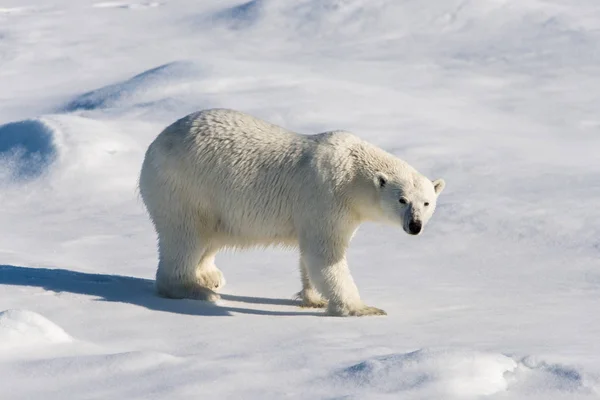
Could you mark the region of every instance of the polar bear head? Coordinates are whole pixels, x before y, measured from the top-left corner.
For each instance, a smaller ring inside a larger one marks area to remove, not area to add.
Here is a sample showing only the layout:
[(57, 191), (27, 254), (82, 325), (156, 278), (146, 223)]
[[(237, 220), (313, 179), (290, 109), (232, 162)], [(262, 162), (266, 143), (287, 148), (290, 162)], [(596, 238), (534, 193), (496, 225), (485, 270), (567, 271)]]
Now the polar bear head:
[(443, 190), (446, 184), (442, 178), (432, 181), (410, 168), (409, 172), (405, 169), (397, 173), (376, 172), (375, 183), (379, 196), (379, 204), (382, 218), (391, 223), (401, 225), (406, 233), (413, 235), (419, 235), (435, 211), (438, 196)]

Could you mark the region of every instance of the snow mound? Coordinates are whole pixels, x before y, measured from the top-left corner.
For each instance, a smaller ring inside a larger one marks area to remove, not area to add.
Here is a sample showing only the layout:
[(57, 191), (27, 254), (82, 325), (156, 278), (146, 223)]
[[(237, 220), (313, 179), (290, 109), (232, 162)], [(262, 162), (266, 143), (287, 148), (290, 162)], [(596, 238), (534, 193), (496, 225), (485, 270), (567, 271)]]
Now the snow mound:
[(241, 29), (249, 27), (258, 21), (263, 14), (264, 2), (259, 0), (254, 0), (237, 5), (218, 12), (214, 16), (214, 20), (225, 23), (229, 27), (233, 29)]
[(525, 394), (555, 393), (559, 392), (568, 393), (595, 394), (600, 394), (600, 387), (597, 380), (580, 370), (574, 367), (555, 363), (549, 363), (532, 356), (527, 356), (520, 360), (517, 368), (509, 379), (509, 390)]
[(55, 143), (55, 138), (56, 130), (43, 119), (31, 119), (0, 125), (0, 169), (2, 169), (2, 175), (8, 175), (9, 180), (20, 180), (33, 178), (42, 174), (56, 158), (57, 150)]
[(54, 343), (64, 343), (72, 341), (72, 338), (60, 327), (39, 314), (31, 311), (10, 309), (0, 313), (0, 347), (12, 347), (35, 344)]
[(508, 384), (506, 376), (514, 371), (517, 367), (517, 363), (509, 357), (495, 353), (488, 353), (463, 350), (436, 350), (422, 349), (413, 352), (402, 354), (394, 354), (370, 359), (344, 369), (338, 373), (337, 379), (345, 385), (351, 385), (360, 389), (373, 390), (384, 393), (392, 393), (410, 391), (423, 391), (430, 395), (475, 396), (489, 395), (507, 390)]
[(387, 29), (398, 30), (398, 24), (393, 24), (402, 14), (389, 15), (389, 13), (401, 9), (394, 1), (382, 0), (375, 2), (366, 2), (362, 0), (303, 0), (292, 2), (283, 2), (275, 0), (252, 0), (220, 11), (213, 16), (214, 21), (232, 29), (244, 29), (249, 28), (268, 29), (269, 26), (274, 27), (286, 34), (298, 32), (311, 36), (333, 35), (338, 36), (354, 33), (367, 33), (375, 31), (379, 33)]
[(188, 83), (198, 79), (204, 74), (204, 69), (196, 63), (189, 61), (178, 61), (159, 66), (143, 72), (127, 80), (85, 93), (77, 97), (65, 106), (64, 111), (70, 112), (82, 110), (91, 110), (115, 108), (131, 106), (145, 107), (153, 103), (163, 103), (167, 106), (172, 102), (171, 106), (175, 108), (179, 105), (173, 98), (189, 90)]
[[(392, 55), (404, 59), (408, 56), (442, 57), (461, 62), (505, 63), (506, 59), (498, 54), (527, 63), (531, 61), (532, 48), (549, 48), (554, 49), (543, 54), (543, 61), (571, 62), (565, 59), (568, 53), (578, 60), (582, 51), (595, 49), (596, 38), (581, 26), (580, 18), (569, 14), (559, 7), (543, 7), (540, 3), (495, 1), (437, 2), (435, 6), (417, 1), (412, 2), (388, 0), (302, 0), (285, 2), (276, 0), (253, 0), (214, 12), (208, 19), (194, 20), (193, 24), (204, 27), (210, 22), (227, 30), (237, 31), (245, 41), (251, 38), (263, 42), (265, 35), (272, 35), (271, 42), (284, 42), (295, 51), (306, 48), (306, 40), (315, 48), (327, 48), (328, 43), (322, 39), (338, 40), (337, 51), (347, 57), (346, 51), (352, 48), (355, 56), (374, 55), (369, 49), (369, 43), (378, 43), (376, 53), (384, 48)], [(597, 59), (597, 55), (591, 55), (590, 59)]]
[(337, 371), (333, 381), (344, 387), (350, 386), (355, 392), (365, 391), (365, 393), (398, 394), (452, 398), (459, 398), (475, 396), (487, 396), (506, 391), (515, 394), (537, 396), (544, 393), (548, 395), (577, 393), (583, 395), (600, 393), (600, 387), (597, 379), (574, 367), (542, 361), (530, 356), (516, 360), (500, 353), (482, 352), (463, 349), (421, 349), (413, 352), (376, 357)]
[[(131, 158), (130, 154), (138, 149), (138, 145), (124, 132), (115, 128), (109, 123), (74, 115), (50, 114), (34, 119), (15, 122), (0, 126), (0, 182), (18, 182), (27, 181), (51, 174), (55, 182), (58, 176), (85, 181), (89, 180), (95, 175), (104, 175), (111, 173), (111, 169), (117, 170), (123, 166), (115, 164), (116, 160)], [(111, 177), (113, 182), (118, 181)]]

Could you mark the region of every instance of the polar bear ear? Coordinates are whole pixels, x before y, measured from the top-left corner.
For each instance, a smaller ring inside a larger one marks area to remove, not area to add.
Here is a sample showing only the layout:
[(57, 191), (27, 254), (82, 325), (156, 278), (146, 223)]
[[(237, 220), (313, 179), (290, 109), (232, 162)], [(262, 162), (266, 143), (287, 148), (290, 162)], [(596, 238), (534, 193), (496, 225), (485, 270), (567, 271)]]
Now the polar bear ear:
[(387, 185), (388, 179), (388, 178), (385, 174), (381, 172), (377, 172), (375, 175), (374, 181), (377, 187), (379, 188), (383, 188)]
[(442, 179), (437, 179), (432, 182), (434, 187), (435, 193), (438, 195), (444, 190), (445, 186), (445, 181)]

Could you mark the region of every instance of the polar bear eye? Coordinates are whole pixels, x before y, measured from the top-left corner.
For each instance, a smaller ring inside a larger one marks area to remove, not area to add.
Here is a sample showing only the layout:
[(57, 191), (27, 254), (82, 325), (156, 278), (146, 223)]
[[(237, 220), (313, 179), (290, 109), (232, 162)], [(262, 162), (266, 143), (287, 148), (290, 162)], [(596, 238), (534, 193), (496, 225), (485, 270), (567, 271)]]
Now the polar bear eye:
[(399, 202), (402, 204), (407, 204), (407, 200), (406, 199), (402, 197), (402, 198), (399, 199)]
[(424, 205), (426, 207), (428, 207), (430, 203), (429, 202), (425, 202)]

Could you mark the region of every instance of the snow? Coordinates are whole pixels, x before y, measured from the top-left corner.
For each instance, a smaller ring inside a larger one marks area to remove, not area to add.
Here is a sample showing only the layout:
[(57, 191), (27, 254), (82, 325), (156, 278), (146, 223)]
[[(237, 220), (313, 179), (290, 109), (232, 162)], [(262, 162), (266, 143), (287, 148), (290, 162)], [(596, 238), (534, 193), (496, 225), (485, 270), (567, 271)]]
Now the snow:
[(53, 160), (56, 156), (56, 149), (54, 143), (53, 132), (52, 128), (41, 119), (33, 119), (10, 123), (0, 126), (0, 156), (4, 164), (3, 171), (6, 175), (5, 179), (18, 180), (36, 177), (44, 172), (46, 168)]
[(353, 385), (373, 387), (386, 392), (395, 392), (418, 389), (424, 387), (431, 387), (437, 396), (448, 394), (459, 396), (482, 396), (494, 394), (506, 390), (508, 385), (505, 376), (514, 372), (517, 366), (514, 360), (500, 354), (490, 354), (470, 352), (418, 350), (410, 353), (379, 357), (356, 364), (344, 370), (341, 375), (342, 381), (347, 385)]
[(467, 398), (488, 396), (508, 391), (520, 391), (523, 395), (532, 396), (541, 393), (546, 396), (551, 396), (557, 392), (562, 392), (571, 396), (593, 394), (597, 383), (591, 383), (576, 370), (559, 364), (553, 365), (533, 360), (528, 357), (516, 360), (503, 354), (459, 349), (420, 349), (409, 353), (381, 356), (370, 359), (343, 369), (337, 375), (337, 384), (341, 387), (350, 387), (353, 393), (359, 393), (367, 397), (373, 392), (381, 394), (391, 394), (404, 393), (408, 395), (430, 398), (450, 397)]
[(67, 342), (71, 340), (70, 336), (61, 328), (37, 313), (25, 310), (7, 310), (0, 313), (0, 345), (4, 348), (12, 348), (28, 344), (40, 342), (56, 343)]
[[(447, 1), (341, 0), (205, 0), (124, 1), (56, 0), (50, 2), (0, 0), (0, 322), (0, 371), (3, 399), (210, 398), (407, 398), (587, 399), (600, 398), (600, 210), (600, 77), (600, 7), (595, 0)], [(190, 112), (212, 107), (236, 108), (305, 134), (345, 128), (401, 157), (432, 178), (443, 177), (448, 184), (423, 235), (411, 238), (395, 227), (364, 225), (350, 246), (349, 263), (365, 302), (389, 312), (384, 318), (328, 318), (318, 310), (300, 309), (292, 298), (300, 287), (296, 253), (279, 249), (224, 253), (216, 261), (228, 280), (220, 304), (157, 298), (152, 287), (156, 263), (155, 236), (135, 187), (146, 145), (167, 125)]]

